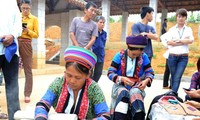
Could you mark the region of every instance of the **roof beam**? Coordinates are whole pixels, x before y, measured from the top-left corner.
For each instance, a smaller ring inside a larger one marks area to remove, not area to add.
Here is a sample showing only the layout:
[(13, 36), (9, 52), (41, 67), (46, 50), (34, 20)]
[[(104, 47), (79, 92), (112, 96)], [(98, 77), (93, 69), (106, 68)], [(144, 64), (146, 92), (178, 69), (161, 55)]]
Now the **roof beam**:
[(60, 0), (46, 0), (46, 4), (49, 9), (49, 11), (50, 13), (54, 11), (55, 9), (55, 7)]
[(162, 9), (165, 9), (166, 8), (165, 3), (160, 0), (158, 0), (158, 4), (160, 5)]

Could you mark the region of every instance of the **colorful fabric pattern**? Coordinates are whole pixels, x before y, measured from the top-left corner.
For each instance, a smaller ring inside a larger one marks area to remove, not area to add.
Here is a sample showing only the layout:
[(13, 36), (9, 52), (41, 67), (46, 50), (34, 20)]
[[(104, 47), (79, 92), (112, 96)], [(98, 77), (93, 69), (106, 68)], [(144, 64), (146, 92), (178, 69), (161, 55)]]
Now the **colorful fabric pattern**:
[[(123, 49), (122, 51), (118, 52), (114, 57), (111, 64), (110, 68), (108, 70), (108, 74), (107, 74), (110, 80), (111, 80), (117, 84), (118, 80), (118, 76), (127, 76), (125, 75), (126, 67), (127, 53), (127, 49), (126, 51), (125, 49), (123, 53)], [(147, 55), (145, 53), (141, 53), (143, 54), (139, 57), (135, 59), (137, 59), (136, 62), (137, 64), (136, 71), (133, 75), (133, 80), (134, 78), (138, 78), (140, 77), (144, 74), (145, 74), (145, 78), (150, 78), (151, 80), (149, 84), (151, 83), (154, 77), (154, 72), (150, 64), (150, 62)], [(129, 87), (130, 89), (130, 86)]]
[(145, 110), (143, 101), (145, 96), (145, 91), (143, 91), (137, 88), (137, 85), (140, 81), (140, 77), (144, 74), (145, 74), (145, 78), (150, 78), (151, 80), (148, 85), (149, 87), (154, 77), (154, 73), (152, 68), (151, 67), (150, 62), (147, 55), (144, 53), (140, 54), (142, 55), (136, 58), (135, 72), (134, 72), (132, 77), (128, 77), (135, 82), (134, 86), (124, 86), (123, 83), (119, 84), (118, 81), (119, 81), (119, 77), (117, 76), (126, 76), (127, 60), (128, 55), (127, 54), (127, 50), (122, 50), (122, 51), (117, 53), (114, 57), (112, 61), (111, 67), (108, 70), (108, 75), (109, 79), (115, 82), (112, 89), (112, 93), (111, 98), (112, 96), (111, 107), (111, 116), (114, 117), (113, 114), (114, 116), (115, 109), (118, 104), (124, 98), (128, 98), (130, 103), (129, 106), (128, 110), (131, 110), (131, 113), (130, 111), (132, 117), (138, 112), (143, 112), (145, 115)]
[[(90, 79), (88, 79), (85, 86), (85, 90), (87, 87), (87, 91), (84, 90), (83, 97), (81, 101), (80, 109), (79, 114), (77, 115), (79, 119), (90, 119), (94, 118), (102, 120), (106, 119), (108, 117), (109, 119), (109, 112), (108, 107), (105, 100), (103, 93), (97, 83), (93, 81)], [(64, 77), (60, 78), (57, 78), (49, 87), (49, 88), (46, 93), (38, 103), (37, 103), (35, 111), (35, 118), (43, 117), (44, 118), (48, 118), (48, 113), (51, 106), (53, 106), (56, 111), (58, 112), (62, 112), (64, 108), (63, 105), (65, 104), (67, 95), (66, 90), (67, 85), (66, 85)]]
[(200, 72), (195, 72), (192, 76), (191, 80), (190, 89), (197, 89), (195, 90), (200, 89)]
[[(84, 90), (82, 101), (80, 106), (80, 110), (78, 114), (78, 118), (80, 119), (84, 119), (86, 116), (86, 115), (88, 108), (88, 95), (87, 97), (88, 92), (88, 88), (89, 86), (92, 82), (92, 81), (91, 79), (87, 79), (86, 82), (86, 84)], [(65, 103), (68, 95), (67, 82), (65, 81), (63, 85), (61, 94), (59, 98), (58, 103), (55, 110), (56, 112), (61, 113), (64, 108)]]
[(77, 62), (82, 65), (89, 69), (92, 69), (96, 63), (97, 59), (96, 55), (89, 50), (87, 50), (81, 47), (75, 46), (71, 46), (69, 47), (65, 50), (64, 57), (64, 58), (66, 62)]

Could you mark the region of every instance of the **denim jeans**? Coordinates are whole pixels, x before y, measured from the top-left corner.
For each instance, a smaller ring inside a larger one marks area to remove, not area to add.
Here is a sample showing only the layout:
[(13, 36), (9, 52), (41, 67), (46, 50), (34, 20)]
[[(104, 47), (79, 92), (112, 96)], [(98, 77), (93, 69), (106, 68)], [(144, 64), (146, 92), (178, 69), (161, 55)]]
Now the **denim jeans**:
[(174, 92), (178, 92), (179, 87), (181, 80), (183, 74), (188, 62), (188, 56), (175, 56), (169, 55), (168, 60), (168, 65), (170, 70), (171, 76), (171, 85), (172, 85), (171, 87)]
[(19, 98), (19, 94), (18, 77), (18, 68), (19, 60), (17, 55), (14, 55), (10, 63), (8, 63), (5, 57), (5, 55), (1, 55), (0, 58), (0, 69), (1, 67), (4, 75), (5, 85), (6, 94), (7, 104), (7, 108), (9, 120), (14, 120), (14, 113), (18, 110), (20, 110)]
[(92, 79), (97, 82), (98, 82), (102, 74), (102, 73), (104, 62), (97, 62), (95, 65), (95, 67), (93, 71), (93, 74)]

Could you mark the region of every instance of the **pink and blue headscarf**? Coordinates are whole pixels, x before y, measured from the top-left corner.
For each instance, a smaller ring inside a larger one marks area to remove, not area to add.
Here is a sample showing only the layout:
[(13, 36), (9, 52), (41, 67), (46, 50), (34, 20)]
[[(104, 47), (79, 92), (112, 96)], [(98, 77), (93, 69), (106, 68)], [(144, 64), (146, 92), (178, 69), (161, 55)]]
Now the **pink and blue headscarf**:
[(89, 69), (89, 70), (93, 68), (97, 61), (97, 58), (95, 54), (89, 50), (85, 49), (81, 47), (75, 46), (70, 46), (65, 50), (64, 57), (66, 63), (69, 62), (76, 62), (84, 66)]

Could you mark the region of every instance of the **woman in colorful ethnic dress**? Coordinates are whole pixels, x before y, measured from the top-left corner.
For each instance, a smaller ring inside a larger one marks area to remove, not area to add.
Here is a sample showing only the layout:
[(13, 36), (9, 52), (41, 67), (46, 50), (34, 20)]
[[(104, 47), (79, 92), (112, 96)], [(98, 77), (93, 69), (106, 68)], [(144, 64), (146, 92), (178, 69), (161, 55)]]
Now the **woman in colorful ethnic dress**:
[(76, 46), (70, 46), (65, 50), (64, 57), (66, 62), (65, 67), (66, 69), (63, 77), (58, 78), (53, 82), (50, 85), (44, 96), (42, 98), (36, 105), (35, 114), (35, 119), (38, 120), (47, 120), (48, 118), (48, 113), (52, 105), (57, 113), (75, 114), (77, 115), (79, 119), (83, 120), (84, 119), (90, 119), (97, 118), (98, 120), (102, 120), (109, 119), (109, 112), (108, 107), (106, 103), (105, 98), (102, 91), (97, 83), (90, 79), (90, 71), (94, 66), (97, 60), (96, 56), (90, 51), (80, 47)]
[[(127, 119), (136, 120), (144, 120), (145, 118), (145, 110), (143, 101), (145, 96), (145, 92), (144, 90), (146, 86), (151, 86), (152, 81), (154, 77), (154, 73), (147, 55), (143, 52), (144, 47), (147, 45), (147, 38), (143, 36), (130, 36), (126, 38), (127, 47), (128, 49), (122, 51), (117, 53), (114, 57), (112, 61), (111, 65), (108, 71), (108, 75), (109, 79), (113, 81), (115, 84), (113, 85), (112, 92), (111, 113), (112, 119), (117, 120), (129, 120)], [(141, 81), (140, 78), (144, 73), (145, 75), (145, 79)]]

